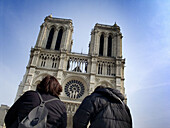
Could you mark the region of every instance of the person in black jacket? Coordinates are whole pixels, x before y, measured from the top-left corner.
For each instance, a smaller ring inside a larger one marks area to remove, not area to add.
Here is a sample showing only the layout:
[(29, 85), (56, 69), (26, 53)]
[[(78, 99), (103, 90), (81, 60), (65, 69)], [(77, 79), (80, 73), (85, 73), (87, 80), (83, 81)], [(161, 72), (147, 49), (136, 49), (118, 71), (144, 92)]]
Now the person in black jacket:
[(87, 128), (87, 126), (89, 123), (90, 121), (90, 127), (88, 128), (132, 128), (132, 121), (130, 111), (126, 104), (124, 102), (123, 104), (124, 97), (118, 90), (110, 88), (106, 88), (102, 86), (98, 86), (91, 95), (87, 96), (83, 101), (77, 110), (73, 118), (73, 128)]
[(66, 108), (63, 102), (59, 99), (60, 92), (62, 92), (62, 87), (59, 83), (55, 77), (48, 75), (50, 76), (46, 76), (37, 86), (37, 90), (35, 91), (28, 91), (23, 94), (12, 106), (7, 113), (5, 118), (5, 122), (6, 128), (9, 128), (15, 124), (16, 126), (14, 127), (17, 127), (19, 122), (23, 120), (28, 114), (31, 110), (40, 104), (40, 101), (37, 91), (39, 92), (41, 96), (44, 101), (56, 98), (57, 98), (60, 100), (54, 100), (45, 104), (46, 108), (48, 109), (47, 124), (47, 128), (66, 128), (67, 124), (67, 117)]

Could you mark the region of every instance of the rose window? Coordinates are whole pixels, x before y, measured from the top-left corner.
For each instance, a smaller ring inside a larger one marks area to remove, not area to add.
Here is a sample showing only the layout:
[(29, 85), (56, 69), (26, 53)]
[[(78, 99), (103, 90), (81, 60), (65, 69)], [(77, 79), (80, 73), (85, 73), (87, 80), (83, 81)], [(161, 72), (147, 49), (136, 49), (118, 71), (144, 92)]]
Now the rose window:
[(84, 93), (84, 85), (82, 84), (83, 83), (77, 80), (72, 80), (68, 82), (67, 81), (65, 88), (65, 92), (68, 97), (75, 99), (80, 98)]

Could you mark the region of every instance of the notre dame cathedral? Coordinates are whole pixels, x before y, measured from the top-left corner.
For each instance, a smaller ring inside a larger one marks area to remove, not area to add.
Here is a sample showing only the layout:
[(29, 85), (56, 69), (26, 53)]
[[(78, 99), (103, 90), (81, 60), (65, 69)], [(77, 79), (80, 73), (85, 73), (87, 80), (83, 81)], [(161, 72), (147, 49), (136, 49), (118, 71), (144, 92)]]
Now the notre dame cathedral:
[(110, 25), (98, 24), (97, 22), (91, 32), (91, 39), (89, 45), (89, 50), (88, 54), (76, 53), (71, 52), (73, 43), (72, 37), (73, 29), (72, 19), (67, 19), (55, 18), (50, 15), (46, 17), (43, 24), (41, 25), (40, 30), (35, 47), (31, 49), (30, 57), (29, 62), (26, 68), (26, 72), (24, 76), (22, 81), (19, 86), (16, 98), (17, 99), (25, 92), (29, 90), (35, 90), (37, 85), (47, 74), (55, 76), (63, 87), (63, 91), (60, 97), (62, 101), (66, 104), (67, 110), (68, 122), (67, 127), (70, 128), (72, 127), (72, 117), (83, 99), (93, 91), (97, 86), (102, 85), (109, 87), (115, 88), (121, 91), (125, 96), (124, 79), (124, 73), (125, 59), (122, 58), (122, 34), (120, 31), (120, 27), (116, 23), (112, 26)]

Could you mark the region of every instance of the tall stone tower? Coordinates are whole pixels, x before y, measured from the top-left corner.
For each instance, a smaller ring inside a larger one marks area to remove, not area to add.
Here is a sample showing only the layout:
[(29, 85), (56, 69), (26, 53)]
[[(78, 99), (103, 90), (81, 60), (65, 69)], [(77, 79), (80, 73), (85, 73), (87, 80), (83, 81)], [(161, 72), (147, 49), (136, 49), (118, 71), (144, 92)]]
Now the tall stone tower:
[(55, 76), (59, 82), (62, 86), (64, 91), (62, 92), (60, 97), (62, 101), (66, 104), (68, 117), (68, 128), (72, 128), (72, 117), (83, 99), (93, 91), (97, 86), (102, 85), (109, 87), (115, 88), (121, 91), (125, 96), (124, 81), (124, 69), (125, 59), (122, 58), (122, 35), (120, 31), (120, 27), (115, 24), (113, 26), (100, 24), (96, 24), (94, 28), (91, 33), (91, 40), (89, 46), (89, 53), (85, 54), (75, 53), (71, 52), (73, 42), (72, 38), (73, 28), (72, 24), (72, 20), (68, 19), (53, 18), (52, 16), (47, 16), (45, 19), (43, 24), (41, 25), (39, 35), (35, 47), (31, 49), (30, 57), (29, 62), (26, 69), (26, 72), (21, 83), (20, 83), (16, 98), (17, 99), (25, 92), (29, 90), (35, 90), (37, 85), (47, 74)]

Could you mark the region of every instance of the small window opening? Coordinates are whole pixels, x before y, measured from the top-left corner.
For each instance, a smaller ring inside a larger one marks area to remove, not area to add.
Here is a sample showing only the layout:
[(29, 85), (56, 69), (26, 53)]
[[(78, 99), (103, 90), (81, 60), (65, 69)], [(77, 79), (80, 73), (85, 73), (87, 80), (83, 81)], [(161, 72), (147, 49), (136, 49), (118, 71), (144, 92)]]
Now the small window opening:
[(104, 35), (102, 34), (100, 38), (100, 43), (99, 52), (99, 56), (103, 56), (103, 52), (104, 44)]
[(108, 38), (108, 47), (107, 51), (108, 49), (107, 56), (111, 57), (112, 47), (112, 37), (110, 35)]

